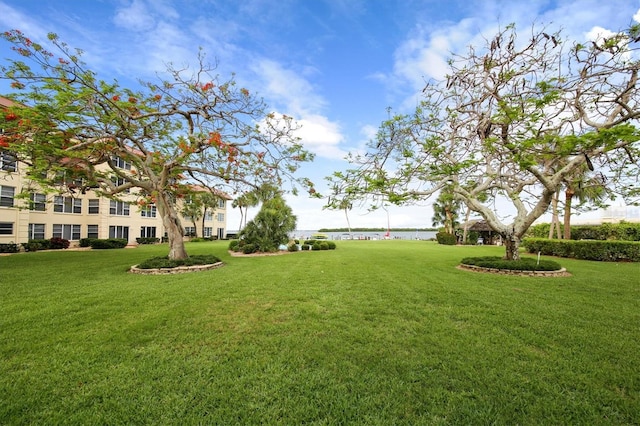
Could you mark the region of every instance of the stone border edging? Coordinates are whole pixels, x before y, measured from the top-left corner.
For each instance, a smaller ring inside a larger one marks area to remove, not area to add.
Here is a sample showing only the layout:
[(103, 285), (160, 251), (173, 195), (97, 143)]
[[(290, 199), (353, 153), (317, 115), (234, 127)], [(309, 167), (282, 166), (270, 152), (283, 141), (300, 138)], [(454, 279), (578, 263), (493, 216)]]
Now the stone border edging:
[(138, 274), (159, 275), (174, 274), (205, 271), (218, 268), (224, 266), (224, 262), (216, 262), (218, 263), (203, 265), (180, 266), (173, 268), (166, 268), (144, 269), (137, 268), (138, 265), (133, 265), (128, 272)]
[(554, 271), (533, 271), (515, 270), (511, 270), (492, 268), (488, 268), (471, 265), (459, 264), (456, 269), (466, 270), (474, 272), (492, 273), (494, 274), (518, 276), (545, 277), (567, 277), (572, 275), (564, 268)]

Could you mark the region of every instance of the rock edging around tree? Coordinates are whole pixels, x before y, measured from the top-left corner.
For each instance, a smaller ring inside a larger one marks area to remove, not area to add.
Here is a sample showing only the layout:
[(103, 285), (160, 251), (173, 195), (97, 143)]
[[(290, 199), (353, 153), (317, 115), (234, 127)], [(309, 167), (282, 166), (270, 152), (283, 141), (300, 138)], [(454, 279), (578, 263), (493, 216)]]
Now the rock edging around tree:
[(458, 269), (484, 273), (490, 273), (502, 275), (520, 276), (543, 277), (567, 277), (572, 275), (564, 268), (554, 271), (537, 271), (515, 270), (510, 270), (493, 268), (489, 268), (472, 265), (461, 264), (457, 266)]
[(219, 262), (212, 264), (200, 265), (184, 266), (180, 266), (173, 268), (162, 268), (144, 269), (138, 268), (138, 265), (133, 265), (128, 272), (138, 274), (157, 275), (176, 274), (194, 272), (200, 272), (218, 268), (224, 266), (224, 262)]

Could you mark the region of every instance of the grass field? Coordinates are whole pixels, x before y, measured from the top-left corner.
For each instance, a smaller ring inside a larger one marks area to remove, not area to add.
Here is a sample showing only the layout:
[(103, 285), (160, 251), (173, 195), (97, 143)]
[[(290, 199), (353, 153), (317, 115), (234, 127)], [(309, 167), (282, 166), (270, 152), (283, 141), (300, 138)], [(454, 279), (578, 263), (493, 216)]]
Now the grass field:
[(191, 243), (186, 247), (191, 254), (215, 254), (227, 264), (214, 271), (168, 276), (143, 276), (126, 273), (128, 267), (150, 257), (166, 254), (167, 246), (148, 246), (121, 250), (31, 253), (0, 257), (0, 424), (371, 424), (375, 425), (462, 424), (640, 424), (640, 265), (559, 260), (574, 275), (561, 278), (508, 277), (463, 271), (454, 268), (463, 256), (503, 254), (500, 247), (452, 247), (417, 241), (342, 241), (336, 251), (306, 252), (270, 257), (234, 258), (226, 253), (227, 242)]

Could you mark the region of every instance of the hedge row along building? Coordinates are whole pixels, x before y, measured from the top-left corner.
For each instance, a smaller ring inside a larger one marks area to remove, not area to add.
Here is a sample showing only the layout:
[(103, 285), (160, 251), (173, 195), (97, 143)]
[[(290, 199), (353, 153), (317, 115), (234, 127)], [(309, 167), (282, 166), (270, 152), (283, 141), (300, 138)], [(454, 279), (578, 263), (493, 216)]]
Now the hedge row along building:
[[(39, 190), (25, 174), (26, 165), (18, 161), (0, 140), (0, 244), (11, 243), (25, 243), (32, 239), (46, 239), (57, 237), (68, 239), (74, 245), (82, 238), (125, 238), (133, 245), (137, 238), (158, 237), (166, 236), (162, 221), (154, 204), (137, 204), (139, 198), (133, 189), (130, 194), (124, 194), (117, 200), (102, 197), (93, 190), (81, 191), (74, 191), (74, 187), (81, 188), (82, 182), (69, 182), (61, 179), (61, 191), (57, 194)], [(227, 207), (230, 196), (221, 192), (216, 192), (212, 204), (202, 209), (202, 215), (194, 218), (182, 215), (185, 237), (193, 236), (222, 238), (226, 238)], [(126, 170), (131, 170), (133, 165), (114, 156), (113, 161), (120, 167)], [(11, 100), (0, 97), (0, 112), (11, 105)], [(178, 208), (181, 212), (185, 205), (193, 200), (187, 197), (178, 201)], [(192, 186), (194, 194), (209, 192), (206, 188)]]

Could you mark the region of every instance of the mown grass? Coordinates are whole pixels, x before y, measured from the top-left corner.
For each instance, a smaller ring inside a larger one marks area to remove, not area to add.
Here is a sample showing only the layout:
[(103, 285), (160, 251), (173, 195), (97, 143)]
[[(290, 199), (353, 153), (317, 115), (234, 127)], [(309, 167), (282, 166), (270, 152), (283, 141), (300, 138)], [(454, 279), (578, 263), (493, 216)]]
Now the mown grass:
[(150, 257), (166, 255), (166, 246), (144, 246), (131, 250), (31, 253), (0, 257), (0, 424), (416, 424), (638, 424), (640, 413), (640, 264), (559, 260), (574, 275), (557, 279), (491, 275), (458, 270), (454, 267), (465, 256), (501, 255), (498, 247), (451, 247), (416, 241), (342, 241), (335, 251), (306, 252), (270, 257), (230, 258), (226, 242), (189, 244), (190, 254), (215, 254), (227, 264), (222, 268), (206, 272), (166, 276), (128, 275), (128, 267)]

